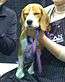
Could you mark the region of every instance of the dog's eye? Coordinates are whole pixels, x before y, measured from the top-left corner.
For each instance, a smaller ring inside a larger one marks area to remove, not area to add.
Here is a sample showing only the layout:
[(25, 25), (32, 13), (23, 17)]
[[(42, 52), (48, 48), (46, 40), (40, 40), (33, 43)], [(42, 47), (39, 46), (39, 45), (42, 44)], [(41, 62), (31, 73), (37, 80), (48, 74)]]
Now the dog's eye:
[(29, 13), (24, 13), (25, 16), (29, 15), (27, 14)]
[(34, 13), (34, 15), (39, 15), (41, 13)]

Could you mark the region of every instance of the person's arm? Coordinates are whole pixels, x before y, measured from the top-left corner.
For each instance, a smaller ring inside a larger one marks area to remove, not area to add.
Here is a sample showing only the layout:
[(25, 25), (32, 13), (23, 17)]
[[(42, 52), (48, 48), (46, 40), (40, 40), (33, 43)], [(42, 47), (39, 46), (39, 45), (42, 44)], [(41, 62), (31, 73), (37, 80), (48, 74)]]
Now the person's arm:
[[(9, 21), (9, 25), (7, 33), (5, 35), (4, 33), (0, 34), (0, 52), (1, 52), (6, 55), (10, 55), (15, 49), (17, 44), (17, 18), (15, 13), (13, 13), (13, 16), (12, 14)], [(6, 28), (5, 29), (6, 31)]]
[(43, 34), (42, 38), (41, 39), (42, 46), (43, 44), (52, 54), (53, 55), (57, 58), (60, 59), (60, 60), (65, 62), (65, 46), (63, 46), (59, 44), (58, 44), (55, 42), (54, 42), (47, 37), (47, 36)]

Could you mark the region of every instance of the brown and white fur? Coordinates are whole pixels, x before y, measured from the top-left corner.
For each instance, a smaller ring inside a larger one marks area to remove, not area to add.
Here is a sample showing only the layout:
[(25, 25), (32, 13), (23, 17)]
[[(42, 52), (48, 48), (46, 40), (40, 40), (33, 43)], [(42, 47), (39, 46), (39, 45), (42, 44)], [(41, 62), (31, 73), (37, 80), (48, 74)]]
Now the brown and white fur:
[[(49, 18), (47, 14), (44, 9), (40, 4), (33, 3), (31, 4), (27, 4), (29, 5), (25, 6), (21, 13), (20, 23), (22, 24), (22, 30), (20, 38), (20, 43), (22, 39), (23, 42), (25, 42), (24, 36), (25, 37), (28, 35), (32, 37), (36, 36), (35, 35), (35, 33), (33, 29), (29, 29), (28, 27), (33, 28), (41, 26), (40, 27), (42, 31), (50, 30), (49, 26), (48, 28), (49, 24)], [(19, 59), (19, 66), (17, 70), (16, 75), (18, 78), (22, 78), (24, 76), (23, 67), (23, 60), (24, 62), (22, 51), (20, 46), (19, 51), (18, 57)], [(33, 74), (34, 73), (33, 66), (33, 62), (31, 66), (28, 70), (29, 74)], [(21, 44), (21, 45), (25, 46), (22, 44)], [(24, 50), (23, 49), (23, 51), (24, 51)]]

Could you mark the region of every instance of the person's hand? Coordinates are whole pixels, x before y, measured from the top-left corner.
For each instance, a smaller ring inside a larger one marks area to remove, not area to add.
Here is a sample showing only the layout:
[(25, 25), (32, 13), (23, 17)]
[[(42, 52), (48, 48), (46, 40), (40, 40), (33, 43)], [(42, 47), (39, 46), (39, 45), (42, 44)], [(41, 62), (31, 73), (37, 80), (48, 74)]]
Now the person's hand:
[(42, 31), (40, 31), (39, 38), (39, 42), (41, 50), (43, 50), (44, 46), (44, 40), (43, 40), (45, 33)]
[(40, 31), (39, 38), (41, 41), (43, 37), (44, 37), (45, 33), (46, 32)]

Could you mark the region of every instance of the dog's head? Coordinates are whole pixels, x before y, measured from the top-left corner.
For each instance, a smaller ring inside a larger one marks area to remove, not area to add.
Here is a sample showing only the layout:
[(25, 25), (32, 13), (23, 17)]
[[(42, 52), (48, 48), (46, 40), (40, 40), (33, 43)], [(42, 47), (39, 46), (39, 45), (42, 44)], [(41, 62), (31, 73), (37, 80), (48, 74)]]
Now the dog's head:
[(49, 18), (47, 14), (42, 6), (38, 4), (32, 3), (33, 4), (29, 4), (22, 10), (20, 22), (23, 23), (24, 27), (28, 28), (27, 27), (33, 28), (31, 27), (40, 27), (42, 29), (40, 30), (47, 31), (45, 30), (50, 30), (50, 28), (48, 28), (49, 22)]

